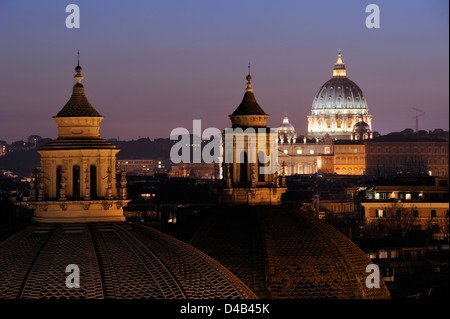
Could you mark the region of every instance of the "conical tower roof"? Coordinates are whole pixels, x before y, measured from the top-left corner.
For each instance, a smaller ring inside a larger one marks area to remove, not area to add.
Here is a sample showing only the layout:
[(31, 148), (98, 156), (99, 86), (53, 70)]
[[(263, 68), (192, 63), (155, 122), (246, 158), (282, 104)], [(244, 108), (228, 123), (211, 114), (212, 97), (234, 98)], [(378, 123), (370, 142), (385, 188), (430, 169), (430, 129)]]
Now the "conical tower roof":
[(233, 112), (232, 116), (247, 115), (267, 115), (259, 105), (257, 102), (251, 86), (251, 82), (252, 78), (250, 74), (248, 74), (246, 78), (247, 80), (247, 87), (242, 101), (235, 111)]
[(82, 68), (78, 65), (75, 69), (77, 73), (74, 77), (77, 82), (74, 86), (72, 95), (67, 103), (55, 117), (102, 117), (98, 111), (91, 105), (86, 96), (83, 85), (80, 83), (83, 78), (80, 72), (81, 72)]

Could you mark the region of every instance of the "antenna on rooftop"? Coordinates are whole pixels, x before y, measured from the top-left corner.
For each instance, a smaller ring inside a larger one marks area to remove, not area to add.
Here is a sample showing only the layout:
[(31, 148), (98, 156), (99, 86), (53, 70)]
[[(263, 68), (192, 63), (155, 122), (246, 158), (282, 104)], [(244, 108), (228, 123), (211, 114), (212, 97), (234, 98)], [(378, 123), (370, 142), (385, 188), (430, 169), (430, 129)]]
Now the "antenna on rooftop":
[(417, 133), (419, 129), (419, 120), (418, 118), (426, 113), (424, 111), (417, 108), (411, 108), (416, 111), (415, 120), (416, 120), (415, 125), (415, 132)]

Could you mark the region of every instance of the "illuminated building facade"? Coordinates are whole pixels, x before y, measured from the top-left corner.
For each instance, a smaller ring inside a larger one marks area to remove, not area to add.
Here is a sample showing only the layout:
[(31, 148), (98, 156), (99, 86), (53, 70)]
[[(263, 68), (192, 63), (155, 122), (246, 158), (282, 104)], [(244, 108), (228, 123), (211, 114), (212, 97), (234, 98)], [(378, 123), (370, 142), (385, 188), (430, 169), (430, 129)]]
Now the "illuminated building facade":
[(124, 168), (128, 174), (136, 175), (141, 176), (152, 176), (157, 173), (163, 173), (167, 172), (164, 160), (152, 159), (123, 159), (121, 160), (117, 160), (117, 172)]
[(449, 208), (449, 203), (448, 198), (449, 192), (449, 179), (440, 177), (433, 180), (433, 184), (429, 184), (422, 183), (419, 179), (411, 185), (380, 185), (367, 192), (367, 199), (360, 203), (364, 209), (364, 216), (367, 227), (382, 226), (382, 231), (395, 230), (429, 230), (433, 232), (435, 238), (440, 239), (448, 236)]
[(449, 157), (448, 140), (438, 136), (434, 136), (425, 132), (425, 135), (417, 134), (393, 133), (364, 141), (366, 148), (366, 169), (368, 175), (386, 177), (401, 175), (412, 176), (428, 175), (433, 176), (448, 176), (448, 161)]

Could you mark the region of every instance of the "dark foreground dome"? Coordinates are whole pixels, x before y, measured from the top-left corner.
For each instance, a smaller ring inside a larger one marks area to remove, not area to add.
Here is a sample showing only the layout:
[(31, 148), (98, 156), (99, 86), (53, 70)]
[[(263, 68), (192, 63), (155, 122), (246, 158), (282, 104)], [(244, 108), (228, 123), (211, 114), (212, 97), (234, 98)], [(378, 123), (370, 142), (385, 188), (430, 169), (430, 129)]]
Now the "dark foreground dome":
[(384, 282), (380, 278), (380, 288), (367, 288), (365, 282), (369, 273), (365, 272), (367, 265), (372, 264), (371, 260), (351, 241), (333, 227), (309, 214), (298, 209), (282, 207), (233, 207), (214, 210), (208, 220), (194, 235), (191, 244), (215, 259), (230, 270), (261, 298), (311, 298), (334, 299), (385, 299), (391, 297)]
[[(135, 224), (65, 224), (55, 225), (48, 224), (31, 226), (0, 243), (0, 298), (6, 299), (27, 298), (115, 298), (119, 299), (144, 298), (158, 299), (203, 298), (253, 298), (257, 297), (239, 279), (217, 262), (196, 249), (178, 240), (146, 226)], [(65, 272), (69, 264), (76, 264), (80, 270), (80, 288), (66, 288), (66, 279), (69, 274)]]

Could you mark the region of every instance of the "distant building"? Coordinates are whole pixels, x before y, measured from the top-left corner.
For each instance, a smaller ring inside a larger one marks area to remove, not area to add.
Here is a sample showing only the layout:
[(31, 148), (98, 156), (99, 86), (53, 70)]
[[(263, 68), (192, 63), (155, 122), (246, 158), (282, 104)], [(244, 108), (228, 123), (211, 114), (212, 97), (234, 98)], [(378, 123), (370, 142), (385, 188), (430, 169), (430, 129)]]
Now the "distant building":
[[(284, 140), (280, 140), (278, 147), (279, 154), (278, 152), (279, 171), (281, 171), (283, 162), (285, 166), (284, 171), (286, 175), (303, 174), (314, 174), (320, 171), (324, 172), (328, 170), (323, 165), (328, 165), (328, 160), (331, 155), (332, 158), (333, 150), (333, 140), (327, 135), (320, 140), (318, 139), (310, 139), (305, 137), (297, 140), (297, 143), (285, 143)], [(333, 169), (329, 168), (330, 174)]]
[(366, 155), (365, 146), (362, 140), (339, 140), (334, 142), (334, 152), (333, 157), (334, 161), (333, 165), (334, 169), (334, 173), (345, 175), (364, 175), (366, 168)]
[(154, 174), (161, 173), (166, 173), (167, 169), (164, 160), (150, 159), (125, 159), (117, 160), (117, 171), (119, 171), (123, 168), (125, 168), (126, 172), (131, 175), (149, 176), (153, 176)]
[(448, 237), (449, 217), (449, 179), (445, 178), (423, 179), (418, 178), (414, 179), (403, 179), (393, 185), (378, 185), (367, 192), (367, 197), (361, 204), (363, 208), (366, 225), (379, 235), (386, 235), (386, 232), (393, 230), (428, 230), (433, 232), (436, 238), (441, 238)]
[(33, 135), (29, 136), (27, 140), (28, 144), (30, 144), (32, 148), (36, 148), (37, 144), (41, 139), (42, 141), (42, 137), (38, 135)]
[(408, 176), (418, 176), (422, 175), (439, 176), (448, 176), (449, 155), (448, 142), (445, 138), (425, 132), (421, 134), (413, 133), (404, 132), (392, 133), (372, 139), (363, 141), (366, 146), (366, 170), (368, 175), (383, 177), (388, 177), (400, 175)]
[(172, 164), (171, 169), (168, 176), (175, 177), (187, 177), (191, 178), (212, 179), (220, 179), (219, 165), (215, 163), (207, 163), (201, 162), (203, 163), (186, 163)]
[(6, 154), (7, 150), (7, 143), (4, 141), (0, 141), (0, 156), (2, 156)]

